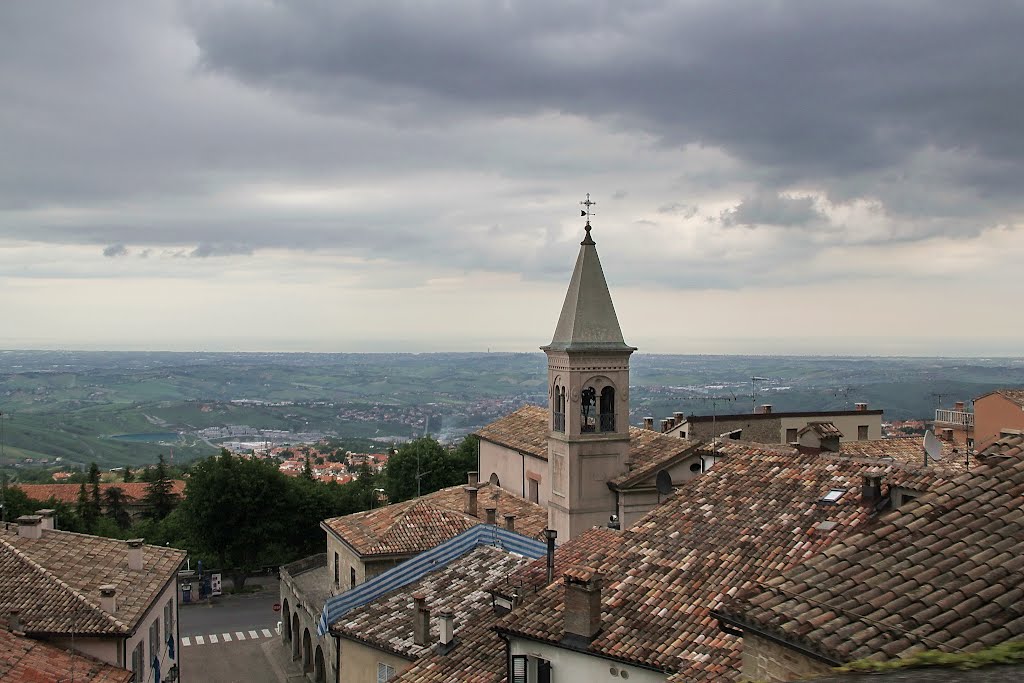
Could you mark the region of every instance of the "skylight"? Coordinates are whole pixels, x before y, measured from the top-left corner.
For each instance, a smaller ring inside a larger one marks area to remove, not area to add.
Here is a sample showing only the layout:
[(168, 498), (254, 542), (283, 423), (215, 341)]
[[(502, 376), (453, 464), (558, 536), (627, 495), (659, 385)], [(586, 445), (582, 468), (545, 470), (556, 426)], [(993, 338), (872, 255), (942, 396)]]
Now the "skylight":
[(846, 489), (839, 489), (833, 488), (822, 498), (822, 502), (835, 503), (846, 491)]

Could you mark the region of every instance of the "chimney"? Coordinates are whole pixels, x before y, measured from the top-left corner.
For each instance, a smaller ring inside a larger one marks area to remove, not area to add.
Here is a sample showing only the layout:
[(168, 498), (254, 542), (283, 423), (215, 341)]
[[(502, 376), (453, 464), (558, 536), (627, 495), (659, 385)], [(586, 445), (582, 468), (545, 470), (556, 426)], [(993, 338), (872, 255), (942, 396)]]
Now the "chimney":
[(144, 539), (130, 539), (126, 541), (128, 548), (127, 556), (128, 564), (128, 569), (135, 571), (141, 571), (143, 568), (143, 547)]
[(101, 609), (109, 614), (116, 614), (116, 586), (107, 584), (99, 587), (101, 602)]
[(558, 532), (554, 529), (545, 529), (544, 534), (547, 546), (546, 559), (546, 563), (547, 569), (546, 573), (547, 585), (551, 584), (553, 580), (554, 568), (555, 542)]
[(475, 517), (477, 516), (477, 500), (478, 488), (471, 486), (464, 487), (465, 497), (464, 512), (469, 515)]
[(16, 609), (11, 609), (8, 614), (8, 628), (14, 635), (24, 635), (20, 618), (20, 610)]
[(951, 428), (943, 428), (942, 431), (942, 439), (951, 443), (954, 439), (954, 430)]
[(495, 507), (485, 507), (486, 517), (486, 524), (496, 525), (496, 513), (497, 511)]
[(855, 403), (855, 410), (858, 411), (862, 412), (867, 411), (869, 405), (865, 402), (857, 402), (859, 403)]
[(515, 523), (516, 515), (512, 514), (504, 514), (505, 529), (509, 531), (515, 531)]
[(421, 592), (413, 595), (414, 601), (413, 628), (414, 640), (416, 645), (424, 646), (428, 645), (430, 612), (426, 605), (426, 597)]
[(442, 647), (450, 646), (454, 640), (454, 614), (449, 611), (445, 611), (438, 614), (439, 626), (439, 642)]
[(671, 421), (667, 419), (661, 419), (660, 422), (661, 432), (667, 432), (670, 427), (669, 422)]
[(564, 631), (567, 636), (572, 635), (580, 637), (589, 642), (601, 629), (601, 574), (591, 568), (577, 566), (568, 568), (564, 575)]
[(644, 429), (650, 430), (654, 430), (654, 417), (647, 416), (643, 418)]
[(675, 425), (682, 424), (685, 420), (685, 413), (681, 411), (673, 412), (673, 420)]
[(954, 410), (960, 412), (964, 412), (965, 409), (965, 405), (964, 401), (957, 401), (955, 404)]
[(43, 530), (53, 530), (56, 528), (55, 521), (55, 509), (39, 509), (35, 514), (43, 518), (41, 526)]
[(862, 501), (866, 504), (874, 506), (882, 497), (881, 485), (882, 481), (882, 475), (877, 472), (869, 472), (864, 473), (862, 480)]
[(22, 515), (16, 519), (18, 526), (18, 533), (19, 537), (34, 539), (39, 539), (42, 535), (42, 517), (39, 515)]
[(772, 414), (772, 404), (762, 404), (759, 409), (759, 413), (764, 414)]
[(478, 475), (478, 471), (467, 471), (467, 485), (473, 487), (477, 486), (479, 480)]

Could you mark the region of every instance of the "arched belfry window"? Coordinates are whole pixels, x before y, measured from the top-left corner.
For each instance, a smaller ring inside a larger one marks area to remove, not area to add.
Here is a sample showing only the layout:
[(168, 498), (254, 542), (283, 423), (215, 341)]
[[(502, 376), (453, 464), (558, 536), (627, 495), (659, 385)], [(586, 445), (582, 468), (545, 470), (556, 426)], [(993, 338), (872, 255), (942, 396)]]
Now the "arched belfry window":
[(552, 394), (553, 426), (553, 431), (565, 433), (565, 388), (555, 384)]
[(608, 386), (602, 389), (600, 396), (600, 415), (599, 419), (601, 432), (614, 432), (616, 428), (615, 415), (615, 388)]
[(597, 391), (592, 387), (586, 387), (581, 392), (580, 398), (581, 402), (581, 432), (585, 433), (596, 431), (597, 419)]

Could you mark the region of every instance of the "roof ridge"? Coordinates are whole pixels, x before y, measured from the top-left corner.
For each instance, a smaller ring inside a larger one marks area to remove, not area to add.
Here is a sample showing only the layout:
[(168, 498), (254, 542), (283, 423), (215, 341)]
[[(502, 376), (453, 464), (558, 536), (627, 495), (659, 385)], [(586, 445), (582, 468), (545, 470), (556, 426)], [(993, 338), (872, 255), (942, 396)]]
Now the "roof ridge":
[(127, 633), (130, 629), (126, 624), (101, 608), (92, 603), (83, 593), (66, 582), (4, 538), (0, 536), (0, 541), (15, 557), (48, 580), (52, 581), (78, 601), (82, 603), (93, 612), (98, 613), (107, 621), (117, 628)]

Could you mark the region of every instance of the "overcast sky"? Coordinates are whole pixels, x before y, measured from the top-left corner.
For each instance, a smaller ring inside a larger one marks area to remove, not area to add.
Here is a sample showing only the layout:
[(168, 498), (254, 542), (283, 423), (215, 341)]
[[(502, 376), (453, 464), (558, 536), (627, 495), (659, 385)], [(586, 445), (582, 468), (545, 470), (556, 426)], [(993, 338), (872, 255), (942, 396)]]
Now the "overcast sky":
[(1024, 262), (1024, 4), (1016, 2), (725, 2), (719, 1), (441, 2), (323, 1), (69, 2), (0, 2), (0, 348), (340, 351), (533, 350), (550, 340), (582, 234), (579, 203), (589, 191), (595, 201), (594, 234), (626, 340), (648, 352), (927, 355), (1024, 355), (1021, 267)]

